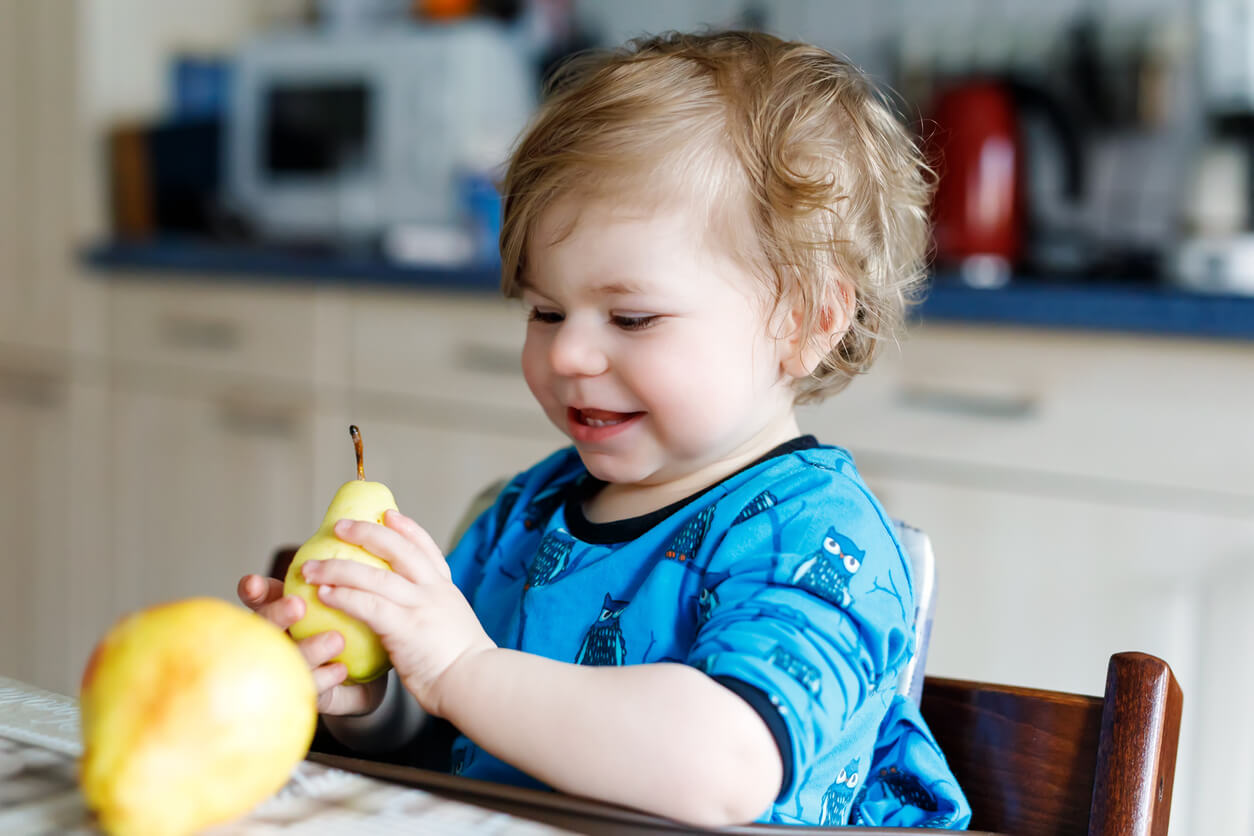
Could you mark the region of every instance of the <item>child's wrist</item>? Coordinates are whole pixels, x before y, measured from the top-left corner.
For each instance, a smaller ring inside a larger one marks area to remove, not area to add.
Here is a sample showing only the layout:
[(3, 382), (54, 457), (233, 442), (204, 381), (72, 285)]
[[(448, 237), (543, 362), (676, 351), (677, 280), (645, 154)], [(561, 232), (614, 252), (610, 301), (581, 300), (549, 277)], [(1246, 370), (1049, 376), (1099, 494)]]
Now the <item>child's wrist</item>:
[(333, 737), (351, 748), (364, 752), (385, 751), (395, 747), (414, 736), (425, 721), (426, 714), (401, 684), (395, 672), (390, 670), (387, 675), (364, 686), (378, 688), (378, 699), (374, 704), (374, 708), (364, 713), (341, 715), (321, 714), (321, 720)]
[(428, 699), (424, 701), (431, 713), (458, 725), (455, 716), (467, 708), (488, 680), (484, 673), (485, 669), (491, 667), (493, 657), (501, 652), (494, 643), (478, 647), (469, 648), (457, 657), (428, 688)]

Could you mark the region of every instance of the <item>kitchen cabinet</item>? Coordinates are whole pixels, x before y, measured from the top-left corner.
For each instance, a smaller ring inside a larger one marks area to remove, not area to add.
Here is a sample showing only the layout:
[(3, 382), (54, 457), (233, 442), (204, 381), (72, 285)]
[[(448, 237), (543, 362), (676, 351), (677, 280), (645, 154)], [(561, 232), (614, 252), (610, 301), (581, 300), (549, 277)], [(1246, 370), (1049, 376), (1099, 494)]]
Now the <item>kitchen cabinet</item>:
[(208, 393), (157, 388), (150, 382), (127, 382), (113, 390), (111, 419), (113, 456), (111, 485), (114, 511), (113, 576), (108, 592), (111, 610), (118, 615), (170, 599), (208, 594), (234, 601), (237, 580), (246, 572), (264, 572), (276, 545), (306, 539), (316, 526), (310, 511), (315, 505), (313, 408), (298, 396), (240, 387)]
[(7, 477), (0, 488), (0, 531), (4, 532), (0, 594), (0, 673), (28, 681), (47, 680), (46, 662), (66, 650), (66, 625), (60, 618), (41, 618), (40, 603), (60, 599), (66, 587), (69, 549), (64, 513), (69, 501), (69, 439), (68, 380), (64, 370), (21, 368), (11, 365), (0, 369), (0, 453), (7, 465)]
[(348, 385), (350, 325), (344, 291), (310, 287), (299, 283), (266, 287), (227, 282), (212, 276), (185, 277), (174, 283), (151, 276), (113, 276), (108, 289), (109, 315), (109, 356), (114, 367), (139, 375), (198, 381), (197, 386), (246, 382), (260, 390), (276, 385), (332, 392)]
[(1245, 773), (1231, 769), (1244, 755), (1226, 764), (1200, 755), (1236, 745), (1239, 751), (1249, 752), (1254, 744), (1243, 706), (1253, 682), (1245, 666), (1232, 662), (1249, 657), (1248, 596), (1254, 592), (1254, 520), (1183, 510), (1137, 507), (1079, 495), (1070, 498), (1018, 492), (1013, 485), (980, 487), (946, 482), (933, 473), (921, 478), (877, 473), (873, 457), (863, 473), (888, 510), (928, 532), (938, 556), (936, 613), (927, 665), (928, 674), (1096, 694), (1103, 691), (1106, 663), (1112, 652), (1139, 650), (1160, 656), (1171, 663), (1185, 695), (1173, 817), (1187, 823), (1190, 807), (1202, 811), (1216, 805), (1232, 814), (1233, 799), (1245, 798)]
[(73, 366), (59, 359), (22, 352), (18, 354), (0, 354), (0, 455), (7, 464), (7, 477), (0, 485), (0, 531), (4, 532), (0, 564), (0, 672), (65, 693), (75, 693), (80, 672), (102, 617), (97, 585), (108, 570), (108, 508), (103, 483), (108, 455), (101, 433), (106, 424), (107, 389), (101, 381), (76, 372)]
[(346, 311), (338, 292), (299, 286), (266, 289), (194, 279), (177, 285), (130, 276), (110, 286), (109, 366), (111, 377), (110, 437), (114, 583), (107, 587), (111, 610), (118, 614), (173, 598), (208, 594), (235, 601), (235, 586), (241, 574), (266, 571), (273, 550), (282, 543), (301, 542), (312, 533), (334, 489), (329, 461), (332, 449), (322, 441), (336, 424), (347, 438), (343, 409), (347, 330)]
[(537, 412), (521, 372), (520, 351), (526, 331), (525, 308), (517, 301), (485, 296), (431, 292), (418, 294), (362, 293), (352, 304), (351, 350), (351, 379), (354, 390), (361, 393), (418, 398), (427, 403), (438, 401), (462, 405), (463, 420), (494, 422), (505, 429), (509, 423), (495, 413)]
[(900, 348), (888, 346), (871, 371), (826, 403), (805, 410), (819, 419), (829, 439), (918, 467), (949, 463), (953, 472), (973, 469), (1009, 481), (1025, 478), (1048, 490), (1074, 490), (1074, 485), (1137, 504), (1152, 504), (1170, 496), (1170, 504), (1247, 513), (1254, 496), (1254, 389), (1242, 382), (1254, 379), (1254, 356), (1248, 343), (953, 325), (914, 328)]
[(434, 293), (405, 296), (366, 293), (352, 303), (352, 413), (376, 452), (369, 476), (392, 486), (400, 508), (425, 526), (443, 548), (470, 500), (488, 483), (512, 475), (569, 442), (550, 423), (532, 399), (521, 372), (520, 350), (525, 332), (525, 316), (519, 303), (496, 298)]
[(957, 327), (923, 327), (847, 391), (802, 413), (803, 428), (849, 448), (887, 512), (925, 530), (934, 542), (937, 562), (937, 606), (927, 673), (1094, 694), (1103, 691), (1106, 661), (1113, 652), (1141, 649), (1169, 661), (1185, 693), (1172, 833), (1245, 832), (1230, 823), (1254, 821), (1246, 789), (1254, 769), (1254, 734), (1243, 707), (1254, 681), (1243, 663), (1254, 647), (1245, 612), (1254, 589), (1254, 445), (1254, 393), (1237, 382), (1254, 378), (1254, 355), (1246, 345)]

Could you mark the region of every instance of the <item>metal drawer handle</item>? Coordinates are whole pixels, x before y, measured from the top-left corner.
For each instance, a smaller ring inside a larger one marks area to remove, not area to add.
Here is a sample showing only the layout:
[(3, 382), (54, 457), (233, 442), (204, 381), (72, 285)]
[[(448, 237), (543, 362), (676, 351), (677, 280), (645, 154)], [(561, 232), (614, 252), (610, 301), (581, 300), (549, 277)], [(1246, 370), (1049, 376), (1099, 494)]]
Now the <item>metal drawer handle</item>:
[(458, 346), (455, 355), (455, 364), (460, 370), (497, 375), (519, 376), (521, 372), (520, 349), (507, 349), (497, 346), (479, 343), (464, 343)]
[(236, 435), (271, 438), (290, 438), (296, 436), (301, 409), (294, 404), (264, 403), (243, 395), (230, 395), (219, 403), (219, 422), (226, 431)]
[(60, 405), (64, 400), (64, 381), (60, 376), (32, 371), (0, 370), (0, 401), (38, 408), (50, 408)]
[(201, 318), (177, 315), (165, 317), (160, 326), (160, 338), (167, 345), (175, 348), (187, 350), (232, 351), (238, 349), (241, 342), (240, 326), (231, 320)]
[(907, 385), (901, 391), (897, 399), (901, 405), (910, 409), (958, 416), (1000, 420), (1027, 420), (1038, 416), (1040, 405), (1036, 396), (1025, 394), (1000, 394), (965, 391), (918, 385)]

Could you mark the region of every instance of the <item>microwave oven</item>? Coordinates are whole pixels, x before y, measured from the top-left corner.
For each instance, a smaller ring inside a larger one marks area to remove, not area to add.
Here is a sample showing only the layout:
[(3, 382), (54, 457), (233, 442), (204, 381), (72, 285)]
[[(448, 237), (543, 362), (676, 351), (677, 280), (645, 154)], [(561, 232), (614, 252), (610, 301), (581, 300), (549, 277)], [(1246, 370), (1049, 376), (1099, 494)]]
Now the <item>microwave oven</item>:
[(457, 226), (464, 211), (460, 185), (466, 177), (495, 173), (534, 110), (538, 99), (537, 70), (515, 32), (494, 21), (474, 20), (441, 25), (274, 33), (247, 43), (237, 55), (225, 143), (225, 203), (263, 239), (295, 241), (369, 241), (403, 226)]

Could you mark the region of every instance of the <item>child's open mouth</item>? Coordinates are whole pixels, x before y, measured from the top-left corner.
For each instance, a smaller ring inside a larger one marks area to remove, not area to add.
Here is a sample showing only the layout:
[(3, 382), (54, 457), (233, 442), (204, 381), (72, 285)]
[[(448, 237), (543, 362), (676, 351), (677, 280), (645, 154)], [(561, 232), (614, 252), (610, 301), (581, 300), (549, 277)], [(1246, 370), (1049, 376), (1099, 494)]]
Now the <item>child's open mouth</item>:
[(588, 408), (579, 410), (571, 406), (568, 410), (568, 424), (572, 437), (577, 441), (593, 442), (603, 440), (617, 434), (631, 425), (645, 412), (615, 412)]

